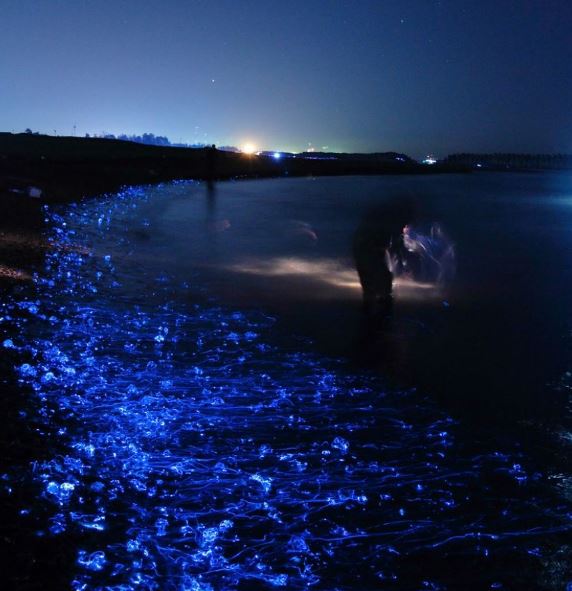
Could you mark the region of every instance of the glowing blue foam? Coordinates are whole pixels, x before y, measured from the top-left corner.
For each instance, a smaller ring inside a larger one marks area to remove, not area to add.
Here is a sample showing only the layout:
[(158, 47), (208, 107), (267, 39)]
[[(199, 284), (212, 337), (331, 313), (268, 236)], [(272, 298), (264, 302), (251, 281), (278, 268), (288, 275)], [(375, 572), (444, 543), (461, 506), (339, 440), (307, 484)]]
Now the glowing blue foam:
[[(20, 381), (30, 387), (38, 400), (37, 422), (48, 425), (59, 422), (60, 452), (36, 463), (30, 473), (41, 486), (43, 508), (51, 506), (52, 516), (44, 534), (80, 540), (72, 589), (186, 589), (210, 591), (262, 585), (298, 589), (354, 589), (358, 574), (362, 588), (399, 584), (399, 577), (413, 575), (400, 566), (402, 557), (420, 552), (427, 556), (455, 553), (475, 557), (520, 546), (523, 555), (539, 547), (541, 536), (571, 527), (562, 521), (562, 507), (539, 514), (533, 495), (522, 495), (536, 478), (514, 453), (466, 454), (456, 441), (454, 422), (413, 391), (389, 391), (378, 377), (351, 373), (340, 363), (313, 355), (309, 350), (286, 352), (272, 344), (273, 319), (257, 312), (243, 312), (172, 297), (175, 290), (191, 290), (157, 267), (141, 271), (159, 279), (142, 299), (139, 280), (128, 256), (129, 229), (140, 205), (164, 197), (160, 189), (131, 189), (114, 196), (48, 213), (57, 247), (47, 257), (45, 272), (37, 276), (33, 293), (2, 307), (2, 318), (21, 318), (17, 343), (5, 338), (2, 346), (22, 354), (17, 370)], [(501, 494), (474, 486), (489, 476), (507, 479)], [(424, 577), (409, 585), (413, 588), (443, 588)], [(168, 187), (176, 196), (194, 188), (189, 182)], [(475, 509), (474, 494), (485, 498)], [(481, 509), (494, 507), (493, 517)]]

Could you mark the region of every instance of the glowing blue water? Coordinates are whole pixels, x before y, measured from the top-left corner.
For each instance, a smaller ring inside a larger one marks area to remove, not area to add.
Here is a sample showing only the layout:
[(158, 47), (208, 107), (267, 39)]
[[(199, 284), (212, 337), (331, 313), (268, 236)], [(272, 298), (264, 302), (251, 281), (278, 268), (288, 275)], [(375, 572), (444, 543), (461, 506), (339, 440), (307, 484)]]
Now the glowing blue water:
[(293, 589), (449, 588), (450, 576), (429, 566), (454, 555), (479, 566), (482, 588), (503, 588), (489, 562), (509, 556), (512, 561), (542, 561), (548, 535), (570, 528), (570, 509), (537, 500), (534, 492), (541, 475), (530, 472), (514, 450), (468, 454), (457, 442), (455, 423), (416, 391), (391, 391), (378, 376), (352, 373), (341, 363), (317, 357), (303, 344), (297, 352), (285, 351), (272, 340), (274, 319), (261, 312), (227, 309), (197, 298), (198, 286), (180, 284), (163, 272), (150, 277), (148, 268), (134, 268), (120, 253), (130, 245), (125, 226), (147, 199), (160, 199), (160, 191), (130, 190), (115, 196), (48, 214), (57, 248), (48, 256), (45, 271), (37, 276), (35, 291), (22, 291), (20, 299), (5, 305), (2, 317), (19, 323), (20, 333), (2, 345), (20, 352), (19, 380), (35, 392), (45, 424), (58, 424), (64, 452), (34, 466), (33, 475), (44, 491), (38, 504), (52, 513), (46, 536), (69, 536), (78, 545), (72, 589), (154, 589), (201, 590), (286, 588)]

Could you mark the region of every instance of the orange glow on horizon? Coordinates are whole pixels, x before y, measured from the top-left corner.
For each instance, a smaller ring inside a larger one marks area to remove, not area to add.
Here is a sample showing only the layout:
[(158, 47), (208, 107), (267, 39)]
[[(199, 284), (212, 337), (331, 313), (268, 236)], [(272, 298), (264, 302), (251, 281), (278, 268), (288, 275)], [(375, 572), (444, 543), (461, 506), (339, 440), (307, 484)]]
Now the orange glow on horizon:
[(241, 151), (245, 154), (249, 155), (253, 155), (257, 150), (256, 146), (251, 143), (247, 143), (242, 146), (242, 147)]

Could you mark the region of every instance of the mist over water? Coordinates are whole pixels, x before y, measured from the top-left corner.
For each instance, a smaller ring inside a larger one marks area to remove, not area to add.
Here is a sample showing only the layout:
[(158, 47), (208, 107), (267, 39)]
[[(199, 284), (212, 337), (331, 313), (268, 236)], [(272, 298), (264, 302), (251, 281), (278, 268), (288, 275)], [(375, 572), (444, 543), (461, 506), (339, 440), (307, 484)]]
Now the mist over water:
[[(3, 307), (2, 321), (17, 324), (18, 332), (1, 346), (14, 357), (21, 386), (35, 403), (27, 412), (58, 435), (28, 472), (10, 472), (2, 477), (6, 487), (31, 478), (39, 497), (22, 506), (22, 527), (74, 547), (69, 576), (74, 589), (374, 589), (465, 589), (563, 588), (569, 580), (570, 505), (567, 416), (570, 362), (572, 175), (482, 175), (411, 177), (365, 177), (228, 182), (210, 186), (188, 182), (141, 189), (47, 212), (51, 249), (33, 284), (25, 283)], [(351, 255), (352, 236), (369, 206), (402, 195), (415, 199), (420, 219), (443, 224), (456, 248), (457, 272), (453, 283), (443, 288), (405, 278), (396, 284), (392, 319), (382, 320), (363, 315), (360, 286)]]

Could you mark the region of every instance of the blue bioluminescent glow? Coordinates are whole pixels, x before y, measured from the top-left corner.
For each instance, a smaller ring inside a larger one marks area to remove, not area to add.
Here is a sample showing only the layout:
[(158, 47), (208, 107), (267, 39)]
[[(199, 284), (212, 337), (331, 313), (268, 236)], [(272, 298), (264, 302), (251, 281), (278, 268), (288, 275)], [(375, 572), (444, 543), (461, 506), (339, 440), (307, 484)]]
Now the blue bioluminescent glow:
[[(37, 461), (29, 472), (42, 491), (39, 506), (21, 508), (23, 512), (50, 511), (49, 527), (37, 535), (70, 537), (77, 546), (73, 590), (112, 589), (210, 590), (259, 588), (316, 589), (394, 588), (446, 589), (438, 575), (411, 564), (454, 556), (470, 556), (488, 578), (487, 561), (513, 553), (527, 560), (543, 560), (542, 540), (549, 534), (569, 530), (571, 514), (562, 506), (540, 506), (532, 491), (540, 477), (516, 451), (467, 450), (457, 442), (457, 424), (417, 391), (390, 389), (380, 377), (349, 370), (342, 362), (321, 358), (303, 343), (296, 349), (281, 349), (273, 339), (274, 319), (261, 311), (227, 309), (202, 296), (198, 274), (182, 284), (151, 262), (137, 266), (130, 257), (128, 220), (138, 219), (140, 205), (167, 192), (183, 192), (193, 185), (186, 183), (151, 189), (134, 189), (80, 205), (48, 211), (54, 247), (34, 284), (2, 307), (2, 322), (17, 322), (20, 332), (1, 344), (21, 358), (17, 368), (21, 384), (32, 391), (38, 402), (37, 421), (59, 425), (58, 453)], [(18, 477), (8, 474), (4, 479), (17, 485)]]

